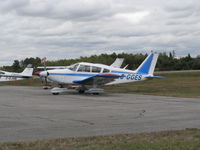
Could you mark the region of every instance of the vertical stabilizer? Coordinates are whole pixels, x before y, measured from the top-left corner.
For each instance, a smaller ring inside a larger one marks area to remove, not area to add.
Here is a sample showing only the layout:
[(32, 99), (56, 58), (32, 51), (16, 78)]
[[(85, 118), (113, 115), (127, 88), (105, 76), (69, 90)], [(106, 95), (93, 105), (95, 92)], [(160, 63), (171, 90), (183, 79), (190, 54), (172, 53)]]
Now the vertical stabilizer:
[(153, 75), (153, 71), (154, 72), (158, 57), (158, 54), (157, 53), (153, 53), (152, 51), (152, 53), (148, 55), (148, 56), (138, 68), (136, 71), (137, 72), (143, 74), (148, 74)]
[(33, 68), (32, 68), (26, 67), (28, 68), (25, 68), (23, 72), (21, 74), (22, 76), (31, 77), (32, 77), (33, 72)]
[(113, 64), (109, 65), (116, 68), (120, 68), (124, 60), (124, 58), (115, 58), (117, 59), (113, 62)]

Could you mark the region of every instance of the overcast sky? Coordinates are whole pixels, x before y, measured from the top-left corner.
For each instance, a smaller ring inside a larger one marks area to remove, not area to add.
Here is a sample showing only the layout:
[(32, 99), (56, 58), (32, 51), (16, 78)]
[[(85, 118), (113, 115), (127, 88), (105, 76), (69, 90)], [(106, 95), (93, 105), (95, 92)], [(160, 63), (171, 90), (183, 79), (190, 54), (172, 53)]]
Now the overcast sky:
[(149, 53), (151, 49), (160, 52), (166, 51), (167, 52), (174, 50), (178, 56), (183, 56), (189, 53), (193, 56), (200, 55), (200, 0), (0, 0), (0, 65), (10, 65), (16, 59), (23, 59), (27, 57), (42, 57), (46, 56), (49, 60), (54, 60), (62, 58), (76, 58), (80, 56), (89, 56), (93, 54), (110, 53), (114, 52), (118, 53), (122, 52), (131, 53)]

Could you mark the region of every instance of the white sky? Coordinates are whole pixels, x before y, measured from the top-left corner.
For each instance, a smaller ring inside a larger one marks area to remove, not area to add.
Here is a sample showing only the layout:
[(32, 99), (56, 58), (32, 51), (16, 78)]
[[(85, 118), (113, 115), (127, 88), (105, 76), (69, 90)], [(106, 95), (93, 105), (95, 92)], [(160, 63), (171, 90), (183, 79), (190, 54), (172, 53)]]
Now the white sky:
[(189, 53), (193, 56), (200, 55), (200, 0), (123, 0), (0, 0), (0, 49), (1, 53), (0, 58), (0, 65), (11, 65), (15, 59), (23, 59), (27, 57), (46, 57), (51, 60), (67, 58), (76, 58), (80, 56), (89, 56), (93, 54), (110, 53), (114, 52), (139, 53), (148, 53), (152, 50), (160, 52), (168, 52), (174, 50), (178, 56), (183, 56)]

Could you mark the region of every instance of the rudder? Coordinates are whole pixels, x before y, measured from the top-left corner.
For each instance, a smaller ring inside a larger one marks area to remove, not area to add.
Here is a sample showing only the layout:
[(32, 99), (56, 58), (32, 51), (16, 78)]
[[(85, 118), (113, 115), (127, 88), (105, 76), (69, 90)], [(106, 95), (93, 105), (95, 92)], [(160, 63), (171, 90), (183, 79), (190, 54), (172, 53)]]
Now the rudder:
[(148, 56), (142, 63), (138, 68), (136, 71), (138, 73), (144, 74), (148, 74), (153, 75), (153, 71), (154, 72), (158, 57), (158, 54), (157, 53), (153, 53), (153, 52), (149, 55)]

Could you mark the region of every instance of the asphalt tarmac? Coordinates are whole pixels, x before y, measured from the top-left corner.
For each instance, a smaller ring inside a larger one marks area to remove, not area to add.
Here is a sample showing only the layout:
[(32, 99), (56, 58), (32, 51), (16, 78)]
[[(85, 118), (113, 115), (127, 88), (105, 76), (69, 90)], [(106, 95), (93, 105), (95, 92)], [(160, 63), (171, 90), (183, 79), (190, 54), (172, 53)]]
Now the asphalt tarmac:
[(0, 142), (9, 141), (28, 141), (32, 140), (56, 138), (71, 137), (89, 136), (113, 134), (126, 133), (148, 132), (164, 130), (173, 130), (189, 128), (200, 128), (200, 99), (167, 97), (159, 96), (140, 95), (132, 94), (114, 94), (110, 93), (99, 95), (82, 95), (72, 92), (66, 94), (54, 96), (48, 90), (46, 91), (39, 87), (26, 87), (4, 86), (0, 86)]

